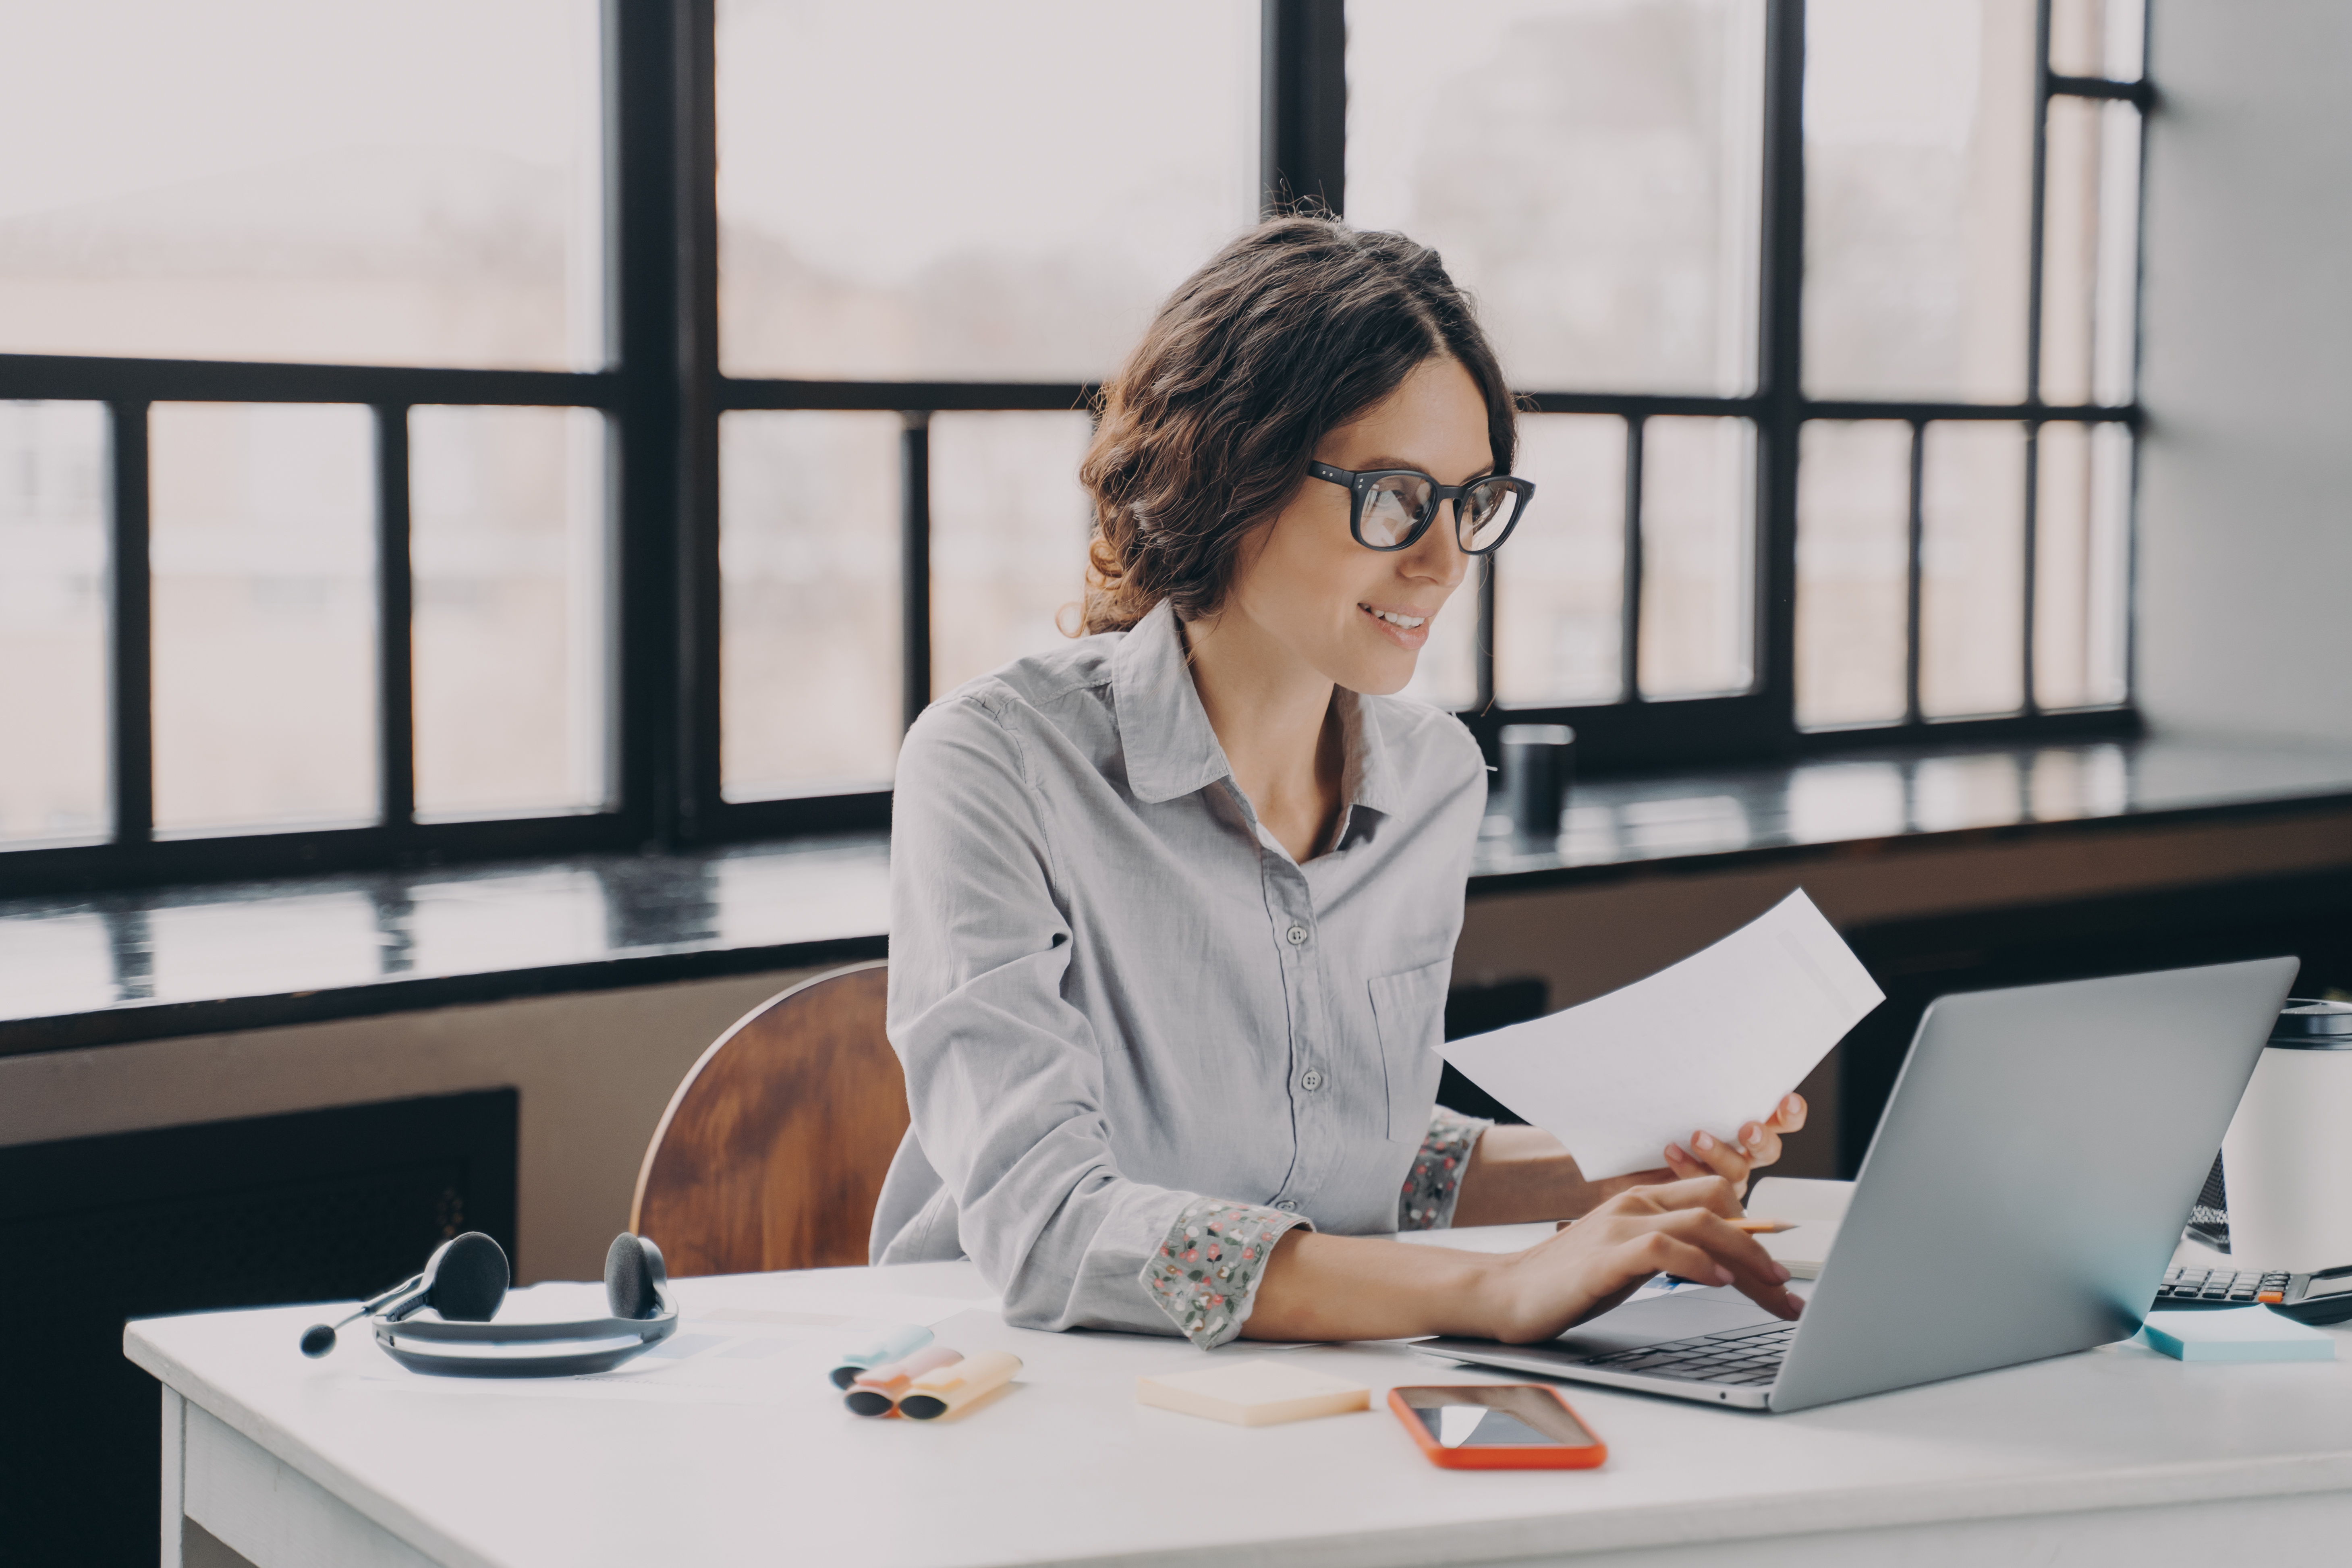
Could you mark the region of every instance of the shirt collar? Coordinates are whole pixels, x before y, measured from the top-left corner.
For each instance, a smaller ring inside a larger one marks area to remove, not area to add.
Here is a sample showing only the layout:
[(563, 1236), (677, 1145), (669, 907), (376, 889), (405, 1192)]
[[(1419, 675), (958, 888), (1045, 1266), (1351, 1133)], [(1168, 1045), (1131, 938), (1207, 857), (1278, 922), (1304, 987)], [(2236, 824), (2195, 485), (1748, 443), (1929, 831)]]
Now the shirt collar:
[[(1230, 775), (1231, 768), (1202, 705), (1187, 664), (1185, 646), (1171, 604), (1163, 600), (1126, 633), (1111, 658), (1114, 694), (1129, 792), (1140, 803), (1154, 804), (1186, 795)], [(1341, 688), (1336, 694), (1343, 732), (1342, 823), (1359, 808), (1392, 816), (1397, 806), (1397, 784), (1378, 706), (1355, 692)]]
[(1391, 749), (1382, 731), (1381, 709), (1360, 694), (1343, 688), (1335, 694), (1343, 726), (1343, 750), (1342, 800), (1349, 811), (1368, 810), (1392, 816), (1396, 809), (1398, 794)]
[(1111, 659), (1116, 710), (1129, 791), (1139, 803), (1155, 804), (1188, 795), (1230, 774), (1230, 766), (1202, 705), (1187, 666), (1184, 644), (1171, 605), (1164, 599), (1126, 633)]

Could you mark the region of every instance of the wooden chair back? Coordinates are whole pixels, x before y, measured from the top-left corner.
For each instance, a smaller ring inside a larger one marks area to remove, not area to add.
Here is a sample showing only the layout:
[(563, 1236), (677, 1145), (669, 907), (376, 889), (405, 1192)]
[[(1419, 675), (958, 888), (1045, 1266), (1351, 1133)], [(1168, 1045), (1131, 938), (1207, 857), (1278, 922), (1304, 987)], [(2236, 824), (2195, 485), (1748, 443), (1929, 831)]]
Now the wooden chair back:
[(866, 1264), (872, 1216), (885, 1174), (909, 1121), (903, 1072), (885, 1034), (886, 963), (876, 962), (839, 970), (792, 987), (749, 1012), (702, 1055), (676, 1090), (646, 1152), (633, 1201), (629, 1228), (659, 1245), (669, 1274), (678, 1277)]

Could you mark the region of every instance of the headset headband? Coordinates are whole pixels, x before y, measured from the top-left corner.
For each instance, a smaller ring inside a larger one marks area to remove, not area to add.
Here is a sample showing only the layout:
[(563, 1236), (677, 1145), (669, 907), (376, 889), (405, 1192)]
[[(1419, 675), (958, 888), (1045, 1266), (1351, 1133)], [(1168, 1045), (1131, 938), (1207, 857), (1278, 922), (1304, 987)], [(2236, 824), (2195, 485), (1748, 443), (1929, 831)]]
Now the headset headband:
[[(602, 1318), (562, 1322), (499, 1324), (408, 1319), (389, 1322), (378, 1318), (373, 1324), (376, 1342), (396, 1361), (412, 1371), (444, 1375), (503, 1377), (577, 1375), (609, 1371), (671, 1335), (677, 1326), (677, 1315), (664, 1289), (660, 1313), (652, 1319)], [(530, 1344), (621, 1341), (597, 1347), (513, 1355), (455, 1353), (434, 1347)]]

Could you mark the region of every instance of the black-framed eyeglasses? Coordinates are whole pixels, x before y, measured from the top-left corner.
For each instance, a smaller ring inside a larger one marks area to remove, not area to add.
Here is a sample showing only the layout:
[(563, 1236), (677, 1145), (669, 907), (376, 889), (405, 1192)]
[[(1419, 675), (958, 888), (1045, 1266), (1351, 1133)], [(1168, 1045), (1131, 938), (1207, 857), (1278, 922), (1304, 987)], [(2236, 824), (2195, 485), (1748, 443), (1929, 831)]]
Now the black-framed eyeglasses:
[(1358, 543), (1383, 552), (1406, 549), (1419, 541), (1432, 523), (1442, 501), (1454, 502), (1457, 542), (1465, 554), (1489, 554), (1507, 538), (1535, 488), (1532, 482), (1509, 475), (1489, 476), (1458, 486), (1442, 486), (1427, 472), (1400, 468), (1351, 471), (1311, 460), (1310, 476), (1348, 488), (1351, 495), (1350, 531)]

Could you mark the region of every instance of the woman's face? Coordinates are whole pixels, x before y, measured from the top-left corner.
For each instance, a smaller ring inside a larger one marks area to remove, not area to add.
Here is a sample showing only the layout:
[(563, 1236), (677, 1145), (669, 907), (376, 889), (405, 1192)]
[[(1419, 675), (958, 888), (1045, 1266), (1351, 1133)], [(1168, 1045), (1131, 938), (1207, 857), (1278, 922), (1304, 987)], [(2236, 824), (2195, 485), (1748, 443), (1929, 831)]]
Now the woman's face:
[[(1350, 493), (1346, 487), (1309, 477), (1288, 506), (1244, 543), (1224, 614), (1239, 616), (1339, 686), (1366, 694), (1392, 694), (1409, 682), (1433, 621), (1465, 577), (1469, 560), (1456, 542), (1454, 502), (1443, 502), (1427, 531), (1407, 550), (1377, 552), (1356, 542), (1349, 529)], [(1416, 367), (1390, 395), (1353, 421), (1328, 433), (1315, 451), (1317, 459), (1348, 470), (1402, 468), (1423, 470), (1443, 485), (1459, 485), (1493, 470), (1486, 406), (1471, 375), (1451, 357), (1433, 357)]]

